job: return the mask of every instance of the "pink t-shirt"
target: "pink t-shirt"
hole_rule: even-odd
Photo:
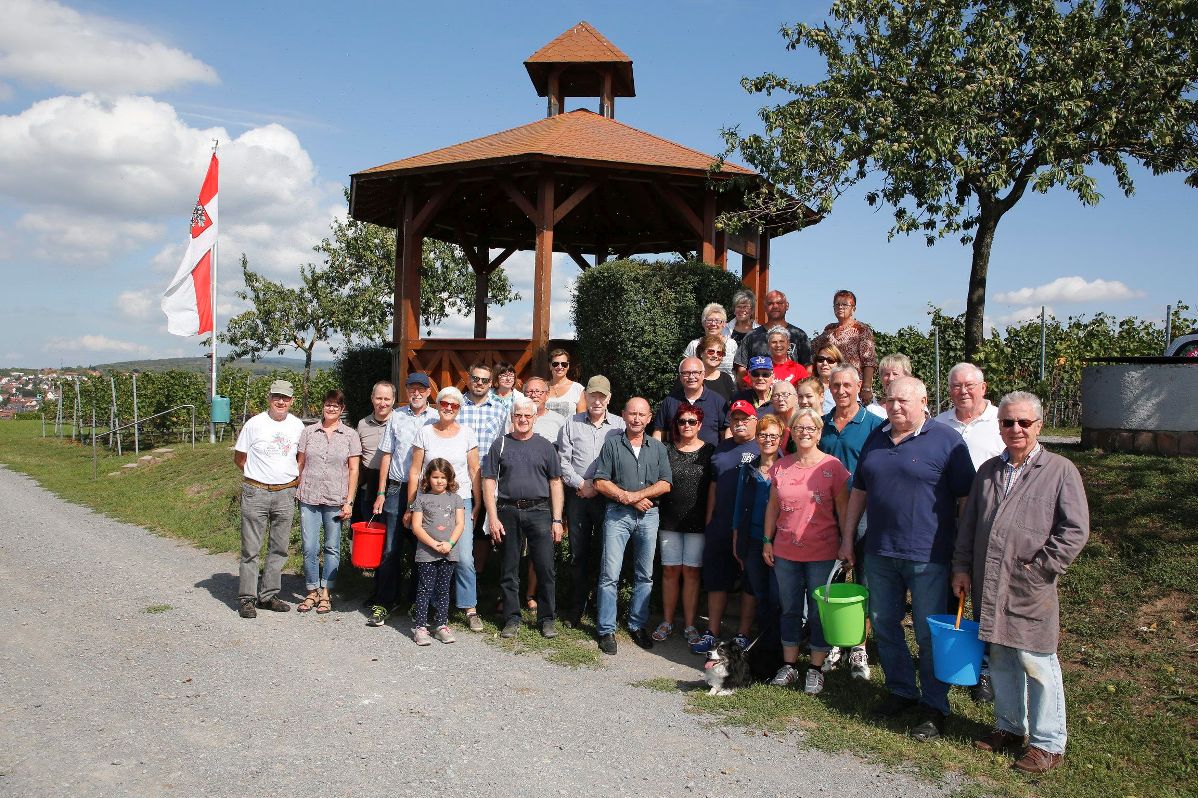
[[[849,477],[849,472],[837,458],[828,454],[814,466],[804,467],[797,464],[797,455],[787,455],[776,462],[770,470],[769,475],[779,503],[779,513],[773,539],[773,555],[790,561],[811,562],[837,559],[840,537],[834,499]]]

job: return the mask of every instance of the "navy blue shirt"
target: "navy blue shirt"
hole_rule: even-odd
[[[702,409],[704,416],[698,435],[700,439],[714,446],[719,443],[723,431],[727,426],[727,418],[729,401],[714,390],[704,387],[703,392],[693,405]],[[679,395],[668,395],[662,402],[653,419],[653,431],[661,431],[664,441],[672,441],[673,427],[673,418],[681,404],[687,400]]]
[[[968,495],[975,473],[968,449],[959,432],[933,419],[926,419],[921,429],[895,444],[891,440],[889,423],[874,430],[864,444],[856,468],[854,488],[867,492],[866,510],[868,517],[865,545],[866,553],[919,562],[949,563],[955,545],[957,500]]]
[[[742,463],[752,462],[761,453],[755,438],[740,444],[729,438],[719,441],[711,458],[712,472],[712,481],[715,486],[715,506],[708,530],[730,535],[737,494],[739,470]]]

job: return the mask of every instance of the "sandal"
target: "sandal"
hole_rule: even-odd
[[[689,645],[693,645],[698,642],[702,637],[696,627],[692,625],[684,628],[683,635]]]
[[[662,642],[668,639],[672,633],[673,628],[672,624],[662,621],[651,635],[652,639],[658,642]]]
[[[320,596],[316,604],[315,610],[317,614],[326,614],[331,612],[331,606],[330,595],[327,589],[321,591]]]
[[[318,590],[311,590],[297,606],[297,612],[307,612],[313,609],[318,603],[320,596]]]

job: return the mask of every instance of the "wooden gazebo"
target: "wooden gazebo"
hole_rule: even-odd
[[[760,317],[768,284],[770,237],[792,230],[790,225],[733,237],[715,229],[716,215],[741,203],[739,191],[718,191],[715,184],[755,173],[732,163],[713,173],[714,157],[618,122],[614,117],[615,97],[634,97],[632,61],[588,23],[582,21],[533,54],[524,64],[539,95],[547,98],[547,117],[530,124],[365,170],[351,176],[350,215],[357,220],[396,228],[396,256],[393,378],[402,381],[411,370],[427,371],[440,385],[458,384],[471,361],[505,359],[515,364],[521,376],[547,373],[552,253],[566,253],[583,269],[612,257],[624,258],[637,254],[675,252],[727,269],[728,251],[740,253],[743,283],[758,295]],[[420,265],[424,238],[459,244],[477,274],[475,337],[471,339],[421,339],[419,323]],[[486,285],[490,273],[520,250],[535,250],[533,310],[530,339],[486,339]],[[564,110],[565,97],[599,97],[600,111]]]

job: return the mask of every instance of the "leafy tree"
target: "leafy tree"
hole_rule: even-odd
[[[1090,166],[1110,167],[1122,191],[1130,197],[1135,188],[1125,159],[1136,160],[1153,173],[1186,172],[1188,185],[1198,187],[1198,72],[1194,65],[1198,35],[1198,6],[1191,0],[1069,0],[834,0],[830,20],[818,28],[801,24],[781,29],[789,49],[812,48],[827,60],[827,78],[808,85],[772,73],[741,81],[748,92],[793,95],[790,100],[759,111],[766,132],[742,137],[736,129],[724,131],[730,153],[736,150],[774,185],[760,187],[749,209],[722,219],[727,226],[758,223],[779,212],[801,219],[804,204],[826,215],[848,187],[870,180],[880,184],[865,195],[868,203],[892,206],[895,220],[889,234],[923,232],[930,246],[940,237],[957,234],[972,250],[964,339],[966,357],[978,352],[983,343],[983,315],[990,254],[998,223],[1030,188],[1041,193],[1061,185],[1087,205],[1100,201]]]

